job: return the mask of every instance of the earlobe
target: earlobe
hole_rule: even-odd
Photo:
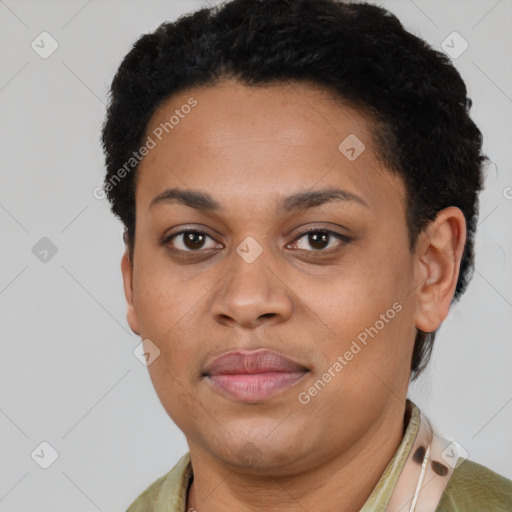
[[[455,207],[449,207],[440,211],[434,220],[420,236],[417,246],[417,301],[416,328],[426,332],[432,332],[436,330],[447,316],[456,287],[459,274],[460,266],[466,240],[466,225],[465,218],[461,210]]]
[[[121,269],[123,280],[123,284],[127,305],[127,320],[131,329],[135,334],[140,335],[138,321],[133,299],[133,266],[127,250],[123,255],[121,262]]]

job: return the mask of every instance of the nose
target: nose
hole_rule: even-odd
[[[253,262],[246,261],[238,253],[233,252],[233,262],[225,278],[221,282],[221,286],[216,292],[212,302],[211,311],[216,321],[221,324],[233,326],[237,324],[245,328],[253,329],[265,324],[275,324],[283,322],[290,318],[292,311],[291,289],[286,285],[284,278],[272,264],[273,260],[270,249],[265,249]]]

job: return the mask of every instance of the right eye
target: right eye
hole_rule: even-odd
[[[204,248],[205,242],[207,238],[215,242],[212,247],[206,247],[206,249],[211,249],[216,248],[216,243],[209,235],[202,231],[194,230],[188,230],[175,233],[165,239],[163,243],[167,245],[171,244],[173,249],[186,252],[197,252]]]

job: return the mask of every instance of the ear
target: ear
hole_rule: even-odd
[[[121,268],[123,280],[124,291],[127,303],[127,320],[131,329],[135,334],[140,335],[138,321],[136,311],[133,302],[133,266],[128,253],[128,249],[126,249],[121,261]]]
[[[466,240],[466,223],[464,215],[458,207],[449,207],[440,211],[436,217],[419,236],[417,247],[416,283],[420,283],[416,287],[417,305],[415,320],[416,328],[426,332],[432,332],[436,330],[447,316],[456,287],[463,253]]]

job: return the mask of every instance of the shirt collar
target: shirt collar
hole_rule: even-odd
[[[421,419],[419,408],[411,401],[407,399],[406,404],[405,419],[409,418],[405,432],[401,442],[395,454],[386,467],[382,475],[374,489],[362,508],[359,512],[384,512],[388,504],[399,477],[411,451],[419,429]]]

